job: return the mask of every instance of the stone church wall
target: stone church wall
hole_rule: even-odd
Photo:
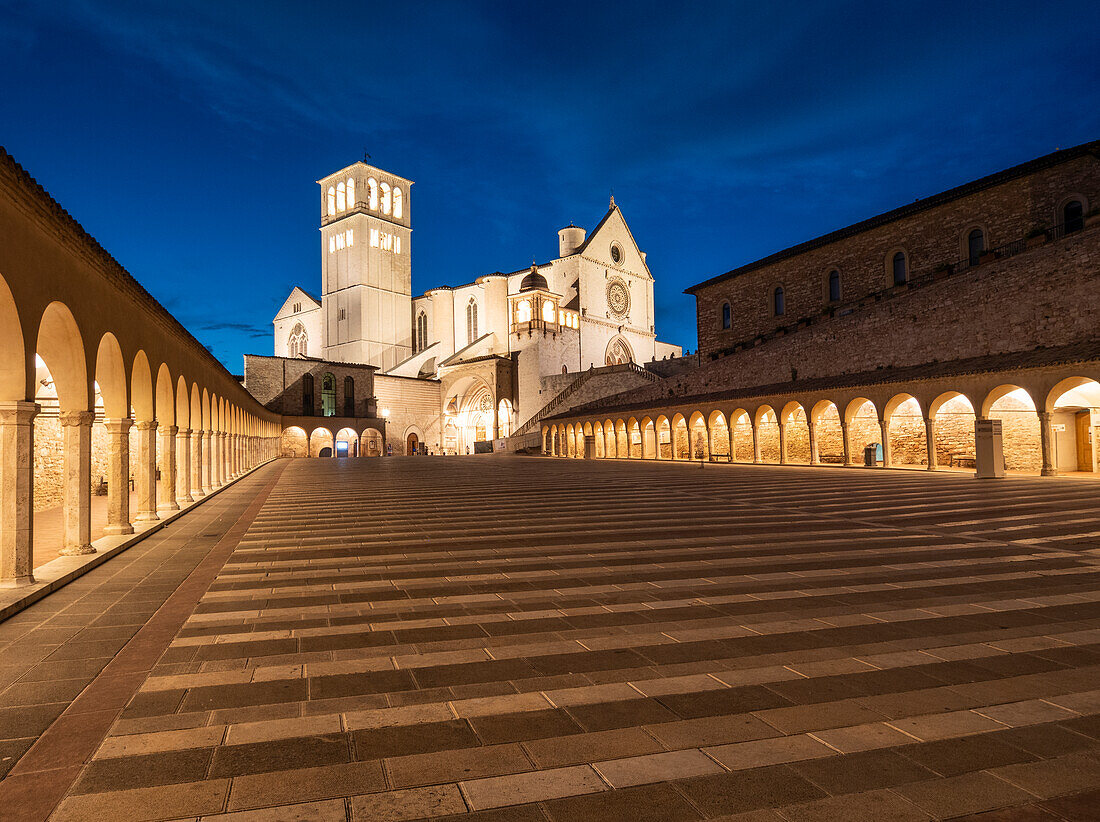
[[[810,316],[819,315],[828,305],[828,273],[835,269],[841,273],[841,302],[854,301],[893,285],[888,263],[896,250],[905,251],[911,276],[930,272],[940,264],[953,264],[967,257],[966,236],[973,227],[983,229],[988,249],[1025,237],[1036,225],[1045,228],[1061,223],[1060,207],[1071,194],[1084,198],[1086,210],[1100,204],[1100,163],[1093,156],[1084,156],[867,230],[796,255],[696,289],[699,350],[705,355]],[[784,287],[786,310],[779,318],[772,313],[772,296],[776,286]],[[731,329],[721,329],[721,305],[727,301],[731,303]]]
[[[63,493],[64,455],[62,429],[59,419],[55,416],[40,416],[34,422],[34,508],[36,512],[58,507],[62,504]],[[103,422],[97,421],[92,427],[91,460],[91,482],[93,488],[99,484],[100,479],[108,477],[108,437]]]

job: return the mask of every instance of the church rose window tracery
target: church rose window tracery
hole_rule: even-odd
[[[288,356],[292,358],[307,356],[308,336],[303,325],[297,322],[288,338]]]

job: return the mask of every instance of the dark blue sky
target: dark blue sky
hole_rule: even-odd
[[[775,250],[1033,157],[1100,137],[1100,4],[815,2],[811,3],[527,2],[459,3],[32,2],[0,0],[0,142],[125,266],[236,374],[244,352],[271,353],[271,319],[293,284],[319,289],[318,196],[314,180],[371,152],[375,164],[417,181],[412,191],[414,292],[556,256],[556,229],[571,221],[590,229],[604,213],[611,188],[656,276],[658,336],[695,349],[694,303],[681,289]]]

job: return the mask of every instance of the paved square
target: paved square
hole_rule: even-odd
[[[104,567],[87,576],[82,598],[60,592],[0,627],[6,771],[0,798],[59,789],[52,820],[225,818],[349,820],[683,820],[938,819],[1016,808],[988,819],[1087,819],[1100,805],[1100,485],[1082,480],[986,480],[921,472],[486,458],[284,461],[265,467],[182,521],[171,555],[134,563],[125,580],[137,619],[104,619],[95,605],[121,589]],[[38,818],[30,800],[15,818]]]

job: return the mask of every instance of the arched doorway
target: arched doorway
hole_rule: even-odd
[[[605,364],[609,366],[614,365],[630,363],[634,361],[633,353],[628,343],[621,337],[616,337],[609,343],[605,353]]]
[[[406,455],[409,456],[416,455],[419,451],[419,440],[418,436],[414,431],[408,434],[406,441]]]
[[[321,448],[318,454],[318,457],[325,458],[329,458],[333,456],[331,447],[326,446]]]

